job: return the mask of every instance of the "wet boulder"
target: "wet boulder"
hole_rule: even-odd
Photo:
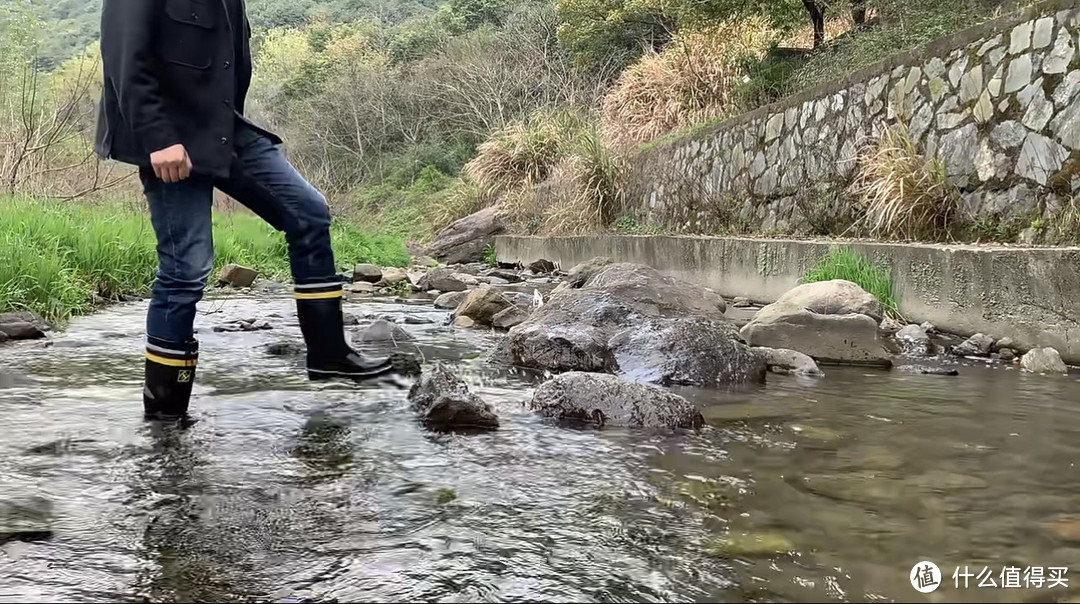
[[[222,270],[218,282],[240,288],[251,287],[258,275],[256,270],[236,264],[227,264]]]
[[[394,267],[388,267],[382,270],[380,284],[386,286],[393,286],[401,282],[410,280],[408,274],[405,269]]]
[[[857,284],[847,280],[835,279],[826,281],[802,284],[788,291],[777,300],[776,304],[786,304],[806,309],[816,314],[827,315],[862,314],[871,317],[877,325],[884,318],[880,301]]]
[[[1023,370],[1033,373],[1046,373],[1065,374],[1068,372],[1068,368],[1060,357],[1060,353],[1055,349],[1051,347],[1032,349],[1021,357],[1020,364]]]
[[[353,271],[352,282],[358,282],[379,283],[383,278],[383,272],[381,268],[375,265],[363,263],[355,266]]]
[[[401,327],[384,319],[379,319],[374,322],[365,329],[354,334],[353,339],[354,343],[363,344],[394,344],[402,342],[412,342],[415,338]]]
[[[503,329],[507,330],[520,324],[526,320],[529,315],[529,311],[519,306],[511,306],[501,311],[492,317],[492,326],[498,329]]]
[[[437,234],[433,242],[425,249],[425,254],[447,264],[462,264],[470,262],[479,262],[483,260],[485,248],[493,242],[493,237],[505,230],[497,208],[493,206],[458,220],[445,228]]]
[[[529,270],[536,274],[549,274],[555,272],[556,266],[554,262],[544,259],[539,259],[527,265]]]
[[[763,357],[769,370],[775,373],[814,376],[820,376],[824,374],[811,357],[798,351],[787,349],[778,349],[763,347],[756,347],[751,349],[755,353]]]
[[[468,292],[464,291],[456,291],[442,294],[434,300],[434,307],[441,309],[456,309],[465,299],[468,295]]]
[[[485,285],[470,291],[454,312],[455,317],[468,317],[480,326],[491,326],[496,315],[503,311],[513,307],[519,307],[528,308],[531,298],[527,295],[516,292],[507,292]]]
[[[877,321],[865,314],[819,314],[798,306],[776,302],[763,308],[755,314],[754,318],[742,328],[741,334],[749,345],[796,350],[806,354],[822,364],[861,365],[888,367],[892,365],[890,356],[879,333]]]
[[[28,339],[36,339],[45,337],[45,332],[49,330],[49,326],[45,320],[35,313],[27,311],[0,313],[0,341]]]
[[[668,386],[676,385],[710,387],[734,383],[764,381],[767,368],[765,358],[755,353],[740,341],[737,329],[727,321],[693,316],[672,318],[649,318],[614,335],[609,342],[621,375],[630,380]]]
[[[464,381],[442,366],[435,366],[421,376],[411,387],[408,396],[411,406],[423,423],[430,428],[441,430],[474,429],[489,430],[499,427],[499,421],[492,407],[475,394],[471,392]]]
[[[922,326],[914,324],[909,324],[897,331],[894,337],[897,342],[905,354],[918,357],[931,355],[933,348],[930,338]]]
[[[666,276],[645,265],[608,262],[601,259],[592,262],[590,267],[576,267],[572,272],[581,285],[553,293],[545,304],[534,309],[525,321],[511,329],[506,350],[511,364],[555,372],[581,371],[615,373],[630,379],[665,384],[720,384],[763,379],[765,364],[752,354],[723,314],[722,300],[704,288]]]
[[[953,348],[952,352],[958,356],[987,356],[990,354],[994,341],[992,337],[981,333],[977,333]]]
[[[422,276],[417,284],[420,289],[424,291],[435,290],[443,292],[459,292],[468,290],[472,286],[478,285],[478,281],[472,276],[456,272],[452,269],[446,268],[439,268],[431,271]]]
[[[507,283],[519,283],[525,280],[517,271],[497,268],[489,270],[484,273],[484,276],[489,278],[500,279]]]
[[[627,381],[612,375],[582,372],[568,372],[557,376],[537,387],[530,407],[541,415],[561,421],[591,424],[599,426],[692,429],[703,425],[704,419],[698,410],[684,398],[657,386]]]

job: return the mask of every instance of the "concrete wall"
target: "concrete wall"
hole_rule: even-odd
[[[943,330],[966,336],[980,331],[998,338],[1010,336],[1021,350],[1045,346],[1055,347],[1069,364],[1080,364],[1080,248],[996,248],[868,243],[843,243],[867,257],[890,265],[900,310],[906,320],[913,322],[930,321]],[[495,239],[499,261],[528,263],[541,258],[552,260],[566,270],[578,263],[601,255],[620,261],[646,264],[670,275],[711,287],[726,297],[742,296],[768,304],[796,285],[806,270],[815,265],[833,244],[822,242],[738,238],[601,236],[552,238],[505,236]]]
[[[629,207],[640,223],[662,226],[682,233],[757,232],[791,233],[812,232],[851,208],[828,199],[852,179],[860,150],[878,134],[883,123],[903,123],[922,154],[942,158],[950,181],[962,191],[961,216],[1033,223],[1037,218],[1051,224],[1068,198],[1080,189],[1080,6],[1080,0],[1052,0],[947,37],[777,103],[656,146],[633,157],[628,190]]]

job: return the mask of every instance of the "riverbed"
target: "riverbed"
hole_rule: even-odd
[[[617,602],[878,601],[1052,601],[1071,597],[1080,577],[1080,515],[1080,441],[1080,380],[1073,376],[1036,376],[1005,366],[964,360],[957,377],[826,366],[824,378],[770,375],[766,384],[725,391],[679,391],[699,405],[709,425],[695,434],[562,427],[536,416],[525,406],[540,376],[489,366],[485,360],[500,334],[448,326],[448,314],[421,300],[374,299],[346,304],[363,327],[384,316],[414,335],[426,362],[446,362],[495,408],[502,425],[495,433],[463,435],[435,434],[418,425],[406,399],[407,385],[312,384],[305,379],[301,357],[268,355],[267,344],[301,337],[288,296],[227,293],[203,301],[197,321],[202,351],[192,406],[198,423],[184,431],[154,429],[141,421],[144,302],[122,304],[76,320],[48,340],[0,346],[0,535],[15,503],[26,508],[42,534],[0,544],[0,601],[83,602],[150,601],[272,601],[305,597],[320,601],[564,601]],[[1000,573],[1006,567],[1069,567],[1068,586],[1003,588]],[[926,595],[908,582],[913,565],[926,559],[941,567],[942,587]],[[956,567],[991,571],[998,587],[953,587]],[[255,332],[215,332],[212,327],[250,317],[267,319],[274,329]]]

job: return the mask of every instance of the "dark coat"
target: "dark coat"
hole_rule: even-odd
[[[105,81],[98,116],[95,151],[103,157],[143,167],[150,166],[149,154],[179,143],[184,145],[193,164],[192,171],[227,178],[233,154],[233,140],[237,117],[242,115],[251,77],[250,26],[245,16],[242,23],[231,23],[224,0],[104,0],[101,23],[101,51]],[[242,52],[237,57],[232,29],[243,28]],[[281,139],[259,128],[276,143]]]

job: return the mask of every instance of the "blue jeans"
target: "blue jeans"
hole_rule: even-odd
[[[238,121],[234,159],[229,178],[223,180],[197,174],[177,183],[166,183],[156,178],[151,170],[143,169],[140,174],[157,240],[158,268],[146,322],[148,340],[159,346],[175,345],[175,349],[184,350],[194,344],[193,329],[197,303],[201,300],[213,263],[212,213],[213,191],[215,187],[244,205],[285,235],[289,251],[291,272],[296,285],[338,282],[330,237],[331,218],[324,197],[295,170],[271,141]]]

